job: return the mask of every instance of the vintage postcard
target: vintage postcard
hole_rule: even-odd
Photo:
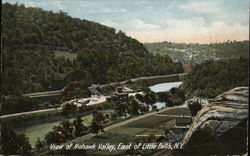
[[[78,155],[82,156],[103,155],[199,156],[210,155],[248,155],[249,67],[249,0],[38,0],[3,0],[1,8],[1,91],[0,99],[1,111],[1,134],[0,155]]]

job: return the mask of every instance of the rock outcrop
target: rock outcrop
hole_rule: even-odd
[[[193,122],[184,139],[184,147],[182,151],[182,155],[239,155],[243,154],[247,152],[248,124],[248,118],[249,98],[248,100],[249,88],[247,87],[238,87],[222,94],[211,100],[208,105],[201,109],[197,114]]]

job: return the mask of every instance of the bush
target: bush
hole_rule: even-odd
[[[189,102],[188,106],[190,110],[191,115],[194,116],[198,113],[198,111],[202,109],[202,105],[198,102],[194,101],[196,102],[190,103]]]
[[[72,103],[65,103],[62,107],[62,113],[65,115],[72,114],[76,112],[77,110],[77,106]]]
[[[11,154],[18,155],[26,155],[30,153],[32,149],[30,144],[29,142],[29,138],[27,138],[25,134],[18,134],[16,133],[12,130],[6,128],[2,128],[4,129],[1,132],[1,152],[2,154],[11,155]]]
[[[15,97],[5,101],[2,104],[2,111],[11,112],[18,112],[22,111],[31,110],[35,107],[38,107],[38,104],[35,103],[34,100],[28,97],[24,97],[20,96],[22,97]]]

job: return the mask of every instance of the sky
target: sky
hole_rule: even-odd
[[[244,40],[249,40],[249,0],[2,0],[2,3],[8,2],[13,4],[14,3],[23,4],[27,7],[36,7],[55,12],[62,11],[73,17],[97,22],[114,28],[118,31],[120,30],[130,36],[144,43],[147,42],[160,42],[165,41],[183,43],[200,43],[223,42],[229,40],[235,40],[239,41]]]

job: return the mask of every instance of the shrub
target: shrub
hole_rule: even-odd
[[[62,113],[65,115],[72,114],[76,112],[77,110],[77,106],[72,103],[65,103],[62,107]]]
[[[10,154],[21,155],[25,155],[30,153],[32,149],[30,144],[29,142],[29,138],[27,138],[25,134],[18,134],[16,133],[12,130],[6,128],[3,128],[2,132],[1,130],[1,152],[3,152],[3,154],[12,155]]]
[[[190,103],[189,102],[188,106],[190,110],[191,115],[194,116],[198,113],[198,111],[202,109],[202,105],[198,102],[194,101],[196,102]]]

